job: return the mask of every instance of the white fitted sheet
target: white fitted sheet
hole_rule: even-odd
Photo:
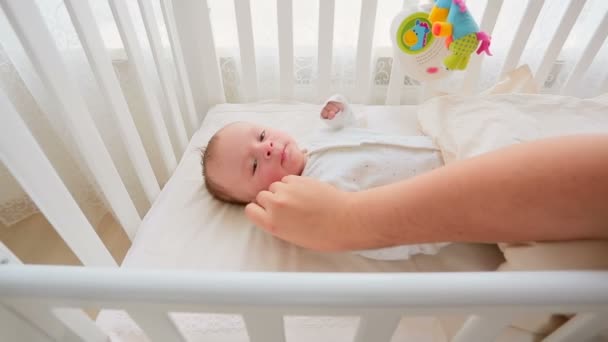
[[[212,134],[227,123],[242,120],[265,124],[287,131],[300,140],[323,125],[318,118],[321,105],[264,103],[266,104],[221,104],[210,110],[201,127],[193,137],[176,170],[145,217],[122,266],[126,268],[158,268],[239,271],[385,272],[494,270],[504,260],[495,245],[469,244],[454,244],[444,248],[436,256],[416,255],[408,260],[392,261],[375,261],[350,253],[319,253],[303,249],[281,241],[254,227],[243,214],[243,208],[218,202],[207,193],[203,185],[198,148],[205,145]],[[239,316],[204,314],[172,314],[180,330],[192,341],[247,341],[244,325]],[[312,335],[316,341],[346,341],[354,335],[358,318],[350,317],[293,317],[285,319],[287,335],[295,341],[308,341]],[[355,106],[354,109],[364,120],[370,129],[393,134],[419,135],[415,106]],[[404,318],[395,336],[397,340],[444,341],[443,331],[434,318]],[[105,310],[98,316],[98,324],[115,339],[134,341],[145,339],[134,323],[122,312]]]

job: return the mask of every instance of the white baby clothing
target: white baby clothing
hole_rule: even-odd
[[[443,165],[441,153],[428,136],[410,136],[388,135],[353,126],[356,121],[349,105],[341,95],[334,95],[328,101],[336,101],[344,104],[344,109],[331,120],[324,120],[331,127],[321,131],[311,142],[304,144],[308,158],[302,176],[311,177],[333,185],[345,191],[358,191],[397,182],[431,170]],[[372,250],[357,251],[356,253],[372,259],[389,260],[407,259],[413,254],[435,254],[448,243],[430,243],[426,244],[405,245]]]

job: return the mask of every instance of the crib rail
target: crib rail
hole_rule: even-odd
[[[153,340],[178,340],[179,334],[166,312],[206,312],[243,314],[253,341],[284,341],[282,315],[358,315],[363,317],[358,332],[358,341],[389,341],[402,315],[423,315],[440,313],[476,313],[486,318],[471,320],[456,338],[460,341],[482,340],[478,336],[496,336],[509,322],[504,319],[520,313],[542,312],[583,313],[564,330],[574,329],[578,332],[558,330],[550,341],[564,340],[559,336],[591,336],[608,324],[608,275],[604,272],[513,272],[362,274],[353,273],[347,274],[212,272],[70,267],[66,266],[29,266],[5,265],[0,268],[0,300],[5,307],[4,316],[12,312],[6,307],[36,306],[40,308],[75,307],[124,309]]]

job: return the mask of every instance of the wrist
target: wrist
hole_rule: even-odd
[[[345,198],[340,222],[340,226],[343,227],[339,243],[336,247],[341,251],[354,250],[364,248],[365,245],[369,244],[369,241],[366,242],[369,232],[364,229],[365,225],[364,221],[366,217],[364,207],[362,204],[364,197],[361,192],[344,192]]]

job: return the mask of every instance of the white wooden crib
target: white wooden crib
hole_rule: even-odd
[[[185,340],[166,313],[178,311],[230,313],[242,314],[251,341],[285,341],[283,315],[360,315],[355,341],[390,341],[402,315],[471,314],[454,341],[492,341],[519,313],[570,313],[574,317],[547,337],[545,341],[586,341],[608,327],[608,272],[576,271],[551,272],[379,273],[317,273],[209,272],[120,269],[43,152],[10,97],[0,90],[0,154],[1,160],[85,267],[24,265],[0,242],[0,341],[104,341],[109,338],[82,309],[124,309],[153,342]],[[128,61],[134,67],[136,83],[159,151],[162,174],[170,175],[208,108],[227,101],[209,7],[205,0],[159,0],[160,12],[147,0],[137,2],[159,82],[156,90],[150,72],[144,68],[144,50],[126,1],[108,0]],[[4,48],[31,93],[47,92],[53,103],[46,110],[58,112],[97,183],[103,191],[105,201],[131,240],[135,237],[142,219],[115,166],[84,101],[34,0],[0,0],[5,19],[0,29],[3,45],[16,36],[25,54]],[[396,105],[418,101],[433,94],[436,85],[415,86],[403,84],[404,71],[393,65],[388,82],[381,84],[382,100],[374,95],[379,86],[373,72],[378,61],[373,48],[375,21],[393,19],[375,17],[381,0],[362,0],[355,53],[354,81],[348,90],[332,84],[333,35],[336,10],[335,0],[319,0],[318,9],[317,65],[312,90],[303,95],[294,70],[293,1],[277,0],[277,20],[266,25],[276,25],[278,36],[278,98],[285,101],[300,100],[317,102],[336,90],[348,92],[354,102]],[[65,0],[65,5],[103,97],[107,101],[148,204],[155,202],[164,181],[154,172],[112,66],[116,51],[107,50],[88,1]],[[239,101],[248,102],[268,99],[259,77],[251,13],[256,1],[234,0],[234,14],[236,18],[239,54]],[[570,0],[541,58],[533,77],[541,84],[548,78],[587,1]],[[608,34],[608,11],[603,13],[567,77],[553,93],[574,94],[587,70],[601,51]],[[458,91],[468,95],[478,92],[484,58],[475,55],[467,71],[460,74]],[[514,37],[529,37],[545,1],[529,0],[517,27],[513,29]],[[526,39],[503,38],[510,42],[497,77],[517,67],[526,48]],[[491,35],[504,1],[489,0],[481,5],[480,27]],[[160,28],[166,29],[171,58],[167,59]],[[602,81],[600,91],[608,91],[608,81]]]

